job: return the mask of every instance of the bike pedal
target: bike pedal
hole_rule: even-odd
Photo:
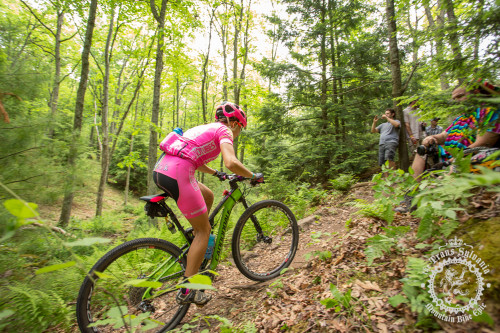
[[[202,308],[207,304],[199,304],[194,303],[198,308]]]

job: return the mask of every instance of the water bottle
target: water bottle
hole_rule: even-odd
[[[205,255],[205,259],[210,259],[212,256],[215,243],[215,235],[211,234],[210,235],[208,243],[208,246]]]
[[[174,128],[173,132],[174,132],[180,136],[184,135],[183,134],[183,132],[182,128],[178,127]]]
[[[167,227],[172,234],[176,233],[177,229],[176,229],[174,224],[169,220],[167,216],[165,216],[165,219]]]

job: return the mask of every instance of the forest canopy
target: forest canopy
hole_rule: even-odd
[[[60,223],[66,226],[70,217],[72,194],[85,184],[90,160],[99,160],[101,165],[96,214],[102,214],[102,192],[107,183],[138,194],[156,191],[148,175],[157,158],[159,141],[175,127],[188,128],[213,121],[215,105],[226,100],[238,103],[248,114],[249,126],[233,145],[238,157],[244,162],[274,179],[313,185],[324,184],[342,174],[361,175],[376,166],[377,136],[370,134],[370,120],[388,107],[404,108],[413,99],[420,98],[419,111],[423,122],[439,116],[443,125],[457,113],[457,107],[449,101],[452,88],[479,78],[498,81],[498,38],[500,11],[493,1],[346,1],[328,0],[148,1],[54,1],[6,0],[0,6],[0,100],[3,120],[1,124],[1,182],[24,198],[36,195],[38,202],[55,202],[64,193]],[[401,166],[407,169],[407,148],[399,154]]]

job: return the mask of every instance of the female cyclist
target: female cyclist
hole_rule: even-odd
[[[180,210],[192,225],[195,236],[187,255],[187,266],[185,272],[185,279],[197,274],[207,248],[211,228],[208,217],[214,198],[213,192],[203,184],[197,181],[195,177],[196,170],[224,179],[226,174],[211,168],[205,165],[222,154],[225,166],[232,172],[244,177],[263,181],[263,175],[251,172],[236,158],[233,146],[233,141],[247,124],[246,114],[238,105],[228,102],[224,102],[216,108],[215,122],[195,127],[188,130],[182,135],[172,132],[160,143],[160,149],[166,153],[156,164],[153,175],[156,185],[175,199]],[[204,306],[212,297],[199,290],[189,290],[182,287],[177,296],[177,303],[182,304],[193,303]]]

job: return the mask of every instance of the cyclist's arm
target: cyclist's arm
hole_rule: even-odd
[[[206,165],[201,165],[201,166],[197,168],[197,172],[198,171],[209,174],[213,175],[216,171],[216,170],[211,168]]]
[[[468,148],[481,147],[493,147],[499,138],[500,134],[498,133],[490,132],[486,132],[484,135],[478,136],[475,142],[468,147]]]
[[[252,178],[253,173],[246,168],[237,158],[234,152],[233,145],[225,142],[220,145],[221,151],[223,158],[225,166],[232,172],[238,175],[248,178]]]

